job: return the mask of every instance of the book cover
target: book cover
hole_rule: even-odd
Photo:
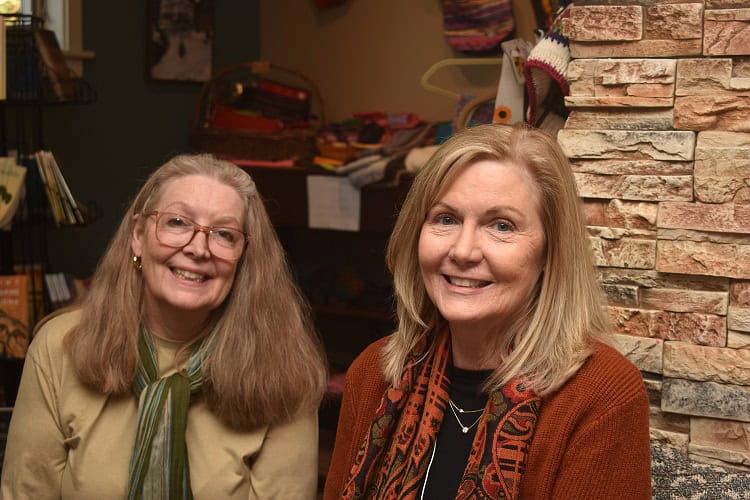
[[[50,30],[42,29],[34,31],[34,36],[43,66],[43,73],[47,76],[53,92],[56,97],[61,100],[71,100],[75,98],[75,87],[74,76],[66,61],[54,32]]]
[[[0,358],[21,358],[25,357],[29,342],[29,313],[28,290],[28,275],[6,275],[0,277]]]
[[[10,227],[13,218],[18,208],[23,191],[26,172],[26,168],[16,164],[15,158],[0,157],[0,229],[5,229]]]
[[[33,332],[33,326],[37,321],[45,316],[46,312],[45,304],[43,266],[38,263],[29,263],[17,264],[13,266],[13,272],[17,275],[23,275],[27,276],[28,288],[29,319],[30,328]]]
[[[66,219],[66,215],[64,211],[62,202],[55,179],[48,164],[47,156],[44,151],[39,151],[34,154],[36,160],[38,171],[43,183],[55,225],[58,226],[65,223]]]

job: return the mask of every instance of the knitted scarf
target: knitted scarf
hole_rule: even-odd
[[[192,499],[185,433],[191,396],[199,392],[204,382],[201,366],[210,349],[209,337],[203,337],[193,348],[185,368],[167,377],[160,378],[156,351],[151,336],[144,327],[140,332],[138,344],[139,362],[132,389],[139,401],[136,437],[130,463],[128,499]]]
[[[387,388],[367,435],[356,456],[342,495],[345,499],[413,499],[418,497],[427,470],[432,448],[448,405],[450,385],[446,372],[450,359],[450,335],[446,331],[423,361],[418,354],[424,352],[426,341],[413,350],[398,386]],[[521,379],[512,379],[501,390],[490,393],[485,411],[480,419],[456,499],[518,499],[520,483],[526,468],[526,458],[539,412],[540,398],[525,386]]]

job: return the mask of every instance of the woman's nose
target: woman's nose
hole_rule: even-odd
[[[188,243],[183,249],[186,253],[193,255],[198,258],[209,258],[211,254],[209,247],[209,231],[201,228],[196,228],[194,235]]]
[[[464,224],[462,227],[449,251],[449,257],[457,263],[461,264],[474,263],[481,260],[481,251],[478,240],[477,229],[471,225]]]

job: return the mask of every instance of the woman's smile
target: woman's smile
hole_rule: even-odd
[[[171,269],[173,274],[179,278],[192,282],[197,283],[203,282],[208,279],[207,275],[189,271],[188,270],[172,267]]]
[[[501,335],[532,299],[544,265],[545,241],[538,186],[524,167],[509,163],[494,161],[480,161],[463,167],[446,187],[428,213],[420,234],[418,256],[426,291],[440,313],[450,324],[455,338],[464,331],[473,336]]]
[[[447,282],[452,285],[462,288],[471,288],[478,289],[483,288],[490,285],[491,281],[482,280],[466,278],[456,277],[448,275],[444,275]]]

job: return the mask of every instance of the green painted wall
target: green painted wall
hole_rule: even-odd
[[[75,196],[84,201],[93,201],[101,208],[102,216],[87,227],[52,229],[49,234],[49,270],[70,272],[82,278],[91,274],[131,199],[148,174],[173,155],[189,151],[190,122],[200,84],[149,81],[145,75],[145,1],[112,2],[108,1],[85,1],[84,6],[84,47],[96,53],[96,59],[85,62],[84,77],[96,90],[99,99],[93,104],[49,107],[44,110],[44,147],[54,152]],[[214,69],[259,58],[258,0],[215,0],[215,28]]]

